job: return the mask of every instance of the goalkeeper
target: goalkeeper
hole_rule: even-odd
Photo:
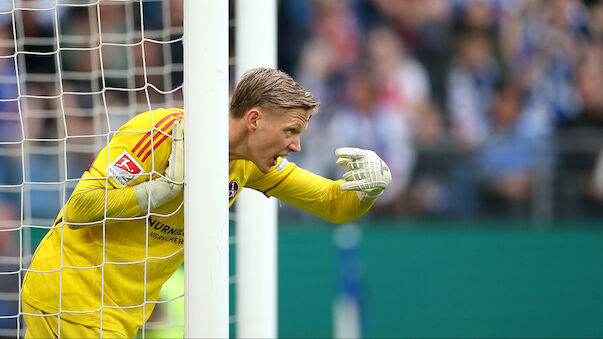
[[[184,227],[183,222],[183,182],[184,176],[183,109],[157,109],[136,116],[122,126],[85,172],[51,229],[37,248],[22,288],[22,305],[27,328],[26,338],[49,337],[101,337],[133,337],[152,312],[162,285],[183,262]],[[366,212],[392,180],[388,167],[374,152],[355,148],[336,149],[337,164],[348,168],[342,180],[333,181],[311,173],[286,160],[288,153],[301,151],[300,136],[318,107],[315,97],[284,72],[267,68],[257,68],[244,74],[231,99],[229,122],[229,197],[231,206],[244,186],[259,190],[267,196],[273,196],[329,221],[339,223],[355,220]]]

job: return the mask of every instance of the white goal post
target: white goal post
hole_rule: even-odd
[[[242,338],[277,338],[277,198],[268,199],[257,191],[243,189],[236,203],[236,226],[237,237],[236,260],[237,279],[236,292],[237,322],[237,337]],[[235,42],[236,46],[236,80],[240,79],[242,73],[249,69],[257,67],[277,68],[277,7],[276,0],[238,0],[236,4]]]
[[[226,184],[228,180],[228,69],[229,65],[228,16],[228,0],[184,0],[184,96],[186,116],[185,133],[186,170],[185,179],[185,337],[208,338],[229,338],[229,298],[228,197]]]

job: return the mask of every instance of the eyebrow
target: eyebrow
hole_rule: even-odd
[[[293,129],[297,130],[301,132],[306,128],[307,128],[307,123],[303,124],[302,123],[298,121],[295,121],[286,127],[289,129]]]
[[[304,129],[308,127],[309,118],[312,116],[310,115],[307,119],[307,120],[302,119],[301,116],[298,116],[298,119],[292,120],[288,126],[291,127],[296,126],[294,127],[298,128],[303,131]]]

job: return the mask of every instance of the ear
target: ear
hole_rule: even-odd
[[[245,115],[247,129],[250,130],[255,130],[259,127],[260,121],[262,118],[262,114],[258,107],[253,107],[247,111]]]

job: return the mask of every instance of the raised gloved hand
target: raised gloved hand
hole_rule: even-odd
[[[347,181],[341,185],[341,190],[348,191],[356,191],[360,200],[368,202],[373,201],[378,198],[391,182],[391,173],[386,163],[373,151],[355,148],[344,147],[336,150],[335,153],[338,158],[336,164],[342,166],[346,166],[347,171],[342,178]]]
[[[168,164],[165,170],[165,176],[138,184],[134,186],[135,192],[141,211],[146,212],[162,205],[173,199],[181,193],[183,189],[184,171],[184,150],[183,127],[179,121],[174,121],[172,129],[172,139],[171,152],[169,157]]]

